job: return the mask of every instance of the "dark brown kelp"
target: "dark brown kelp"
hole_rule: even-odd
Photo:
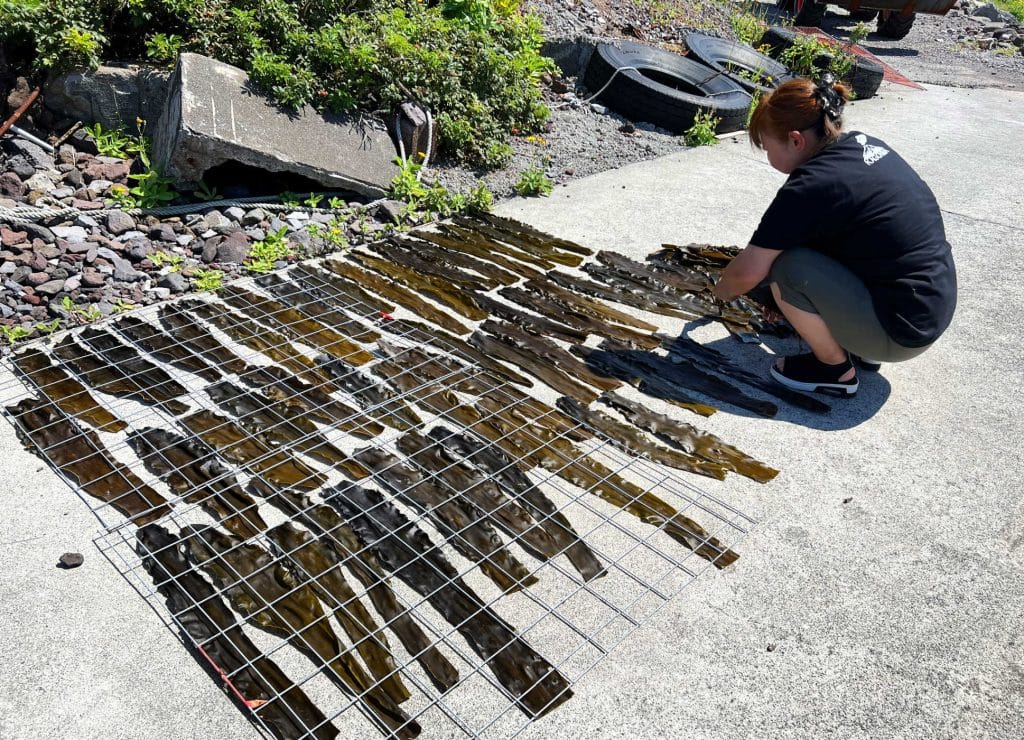
[[[578,535],[567,518],[543,492],[535,485],[518,465],[496,446],[480,442],[476,438],[441,427],[436,427],[428,433],[429,437],[469,461],[487,474],[513,498],[529,510],[557,544],[584,579],[588,581],[605,574],[605,569],[590,548]]]
[[[410,269],[421,275],[439,279],[469,290],[485,290],[497,287],[497,283],[484,275],[472,274],[437,260],[424,259],[415,249],[412,243],[404,243],[399,240],[384,240],[371,243],[367,247],[385,258]],[[427,250],[436,249],[433,245],[426,243]]]
[[[7,409],[26,448],[40,455],[43,460],[53,465],[63,474],[75,481],[87,495],[109,504],[117,511],[139,526],[155,521],[170,511],[164,498],[144,483],[127,467],[116,461],[95,433],[80,428],[53,404],[46,400],[33,398],[24,400]]]
[[[381,259],[366,253],[353,251],[346,254],[347,258],[366,268],[370,269],[423,295],[467,318],[474,320],[486,319],[487,313],[475,304],[472,294],[456,286],[447,280],[419,273],[411,269],[390,261]]]
[[[421,230],[416,232],[417,238],[428,241],[446,249],[475,256],[494,264],[518,277],[533,278],[538,278],[542,276],[541,272],[513,259],[510,259],[494,249],[490,248],[486,243],[479,243],[474,240],[468,240],[452,234]]]
[[[397,440],[398,450],[428,473],[430,481],[449,493],[454,499],[470,501],[496,527],[503,531],[532,555],[542,561],[555,557],[561,550],[547,531],[540,527],[529,512],[517,502],[512,500],[498,487],[496,483],[478,469],[465,464],[460,457],[434,441],[411,431]]]
[[[312,361],[293,346],[287,338],[280,334],[259,325],[219,305],[196,300],[187,300],[180,304],[193,314],[210,322],[234,340],[269,357],[297,375],[301,379],[313,385],[320,386],[329,391],[333,389],[328,380]]]
[[[330,608],[381,689],[398,704],[412,696],[402,681],[385,637],[346,580],[340,565],[340,561],[334,549],[314,539],[311,535],[285,523],[270,530],[266,535],[277,547],[278,555],[288,562],[301,584],[311,587],[325,605]]]
[[[517,309],[503,302],[482,294],[477,296],[478,303],[492,315],[518,326],[531,333],[555,338],[574,343],[583,342],[587,336],[587,332],[553,319],[546,315],[535,315]],[[524,291],[519,291],[528,296],[533,295]]]
[[[691,312],[686,312],[656,304],[644,297],[612,288],[603,284],[557,271],[550,271],[544,276],[547,280],[564,288],[581,294],[632,307],[670,317],[688,320],[701,317]]]
[[[709,372],[718,372],[799,407],[817,413],[826,413],[832,410],[830,406],[815,398],[792,390],[753,374],[739,366],[719,351],[701,344],[683,335],[673,338],[661,335],[662,345],[669,353],[669,358],[675,363],[686,363]]]
[[[465,334],[470,330],[457,319],[404,288],[378,275],[341,260],[329,259],[324,261],[323,266],[336,275],[374,292],[408,309],[417,315],[455,334]]]
[[[585,408],[574,399],[562,396],[557,402],[559,408],[581,423],[586,424],[614,445],[628,452],[674,468],[721,480],[725,478],[727,468],[721,464],[654,444],[634,428],[598,411]]]
[[[166,333],[155,326],[134,316],[125,316],[113,325],[115,329],[141,349],[151,353],[156,358],[178,368],[194,374],[210,382],[216,382],[222,378],[220,372],[186,347],[180,340]]]
[[[207,387],[206,392],[217,405],[237,418],[244,429],[271,447],[290,446],[329,466],[344,466],[347,460],[346,456],[326,439],[308,419],[301,415],[294,413],[284,404],[276,403],[255,393],[249,393],[227,382],[223,382]]]
[[[546,249],[562,250],[583,256],[591,256],[593,251],[574,242],[559,238],[538,230],[527,224],[514,219],[499,216],[493,213],[478,214],[472,221],[469,217],[460,217],[460,221],[468,226],[482,222],[486,223],[506,234],[513,234],[541,245]]]
[[[333,740],[339,732],[293,681],[244,634],[231,611],[209,583],[196,572],[179,551],[182,541],[162,527],[151,523],[138,530],[136,548],[143,566],[164,598],[167,606],[175,621],[203,652],[224,681],[229,682],[247,708],[251,709],[279,740],[297,740],[311,736],[319,740]]]
[[[162,408],[171,413],[178,414],[187,412],[189,407],[173,397],[186,393],[184,389],[161,370],[155,374],[147,370],[160,370],[150,363],[138,366],[140,372],[137,376],[133,371],[135,364],[122,365],[112,358],[115,353],[97,353],[75,342],[69,334],[53,350],[57,357],[67,363],[93,388],[107,394],[136,401],[144,405]]]
[[[599,251],[596,256],[598,262],[614,270],[619,274],[656,291],[671,290],[684,294],[702,291],[711,287],[713,283],[706,276],[695,272],[679,271],[670,272],[656,269],[651,265],[637,262],[617,253],[608,251]]]
[[[228,286],[221,291],[227,303],[245,314],[272,326],[293,340],[302,342],[335,357],[344,358],[350,363],[358,365],[365,364],[373,359],[370,353],[331,328],[313,319],[306,317],[296,309],[237,286]]]
[[[444,223],[437,225],[441,233],[454,239],[459,240],[477,250],[503,254],[516,260],[530,264],[545,270],[555,268],[555,263],[548,259],[538,256],[530,251],[526,251],[513,247],[504,240],[495,239],[484,234],[474,227],[468,229],[452,223]]]
[[[169,333],[173,335],[177,341],[206,362],[215,367],[221,368],[227,372],[241,375],[251,367],[247,363],[216,339],[209,330],[192,316],[186,313],[178,306],[165,306],[159,310],[159,318],[161,323]]]
[[[614,353],[580,345],[573,345],[570,350],[584,359],[587,364],[594,372],[617,378],[634,385],[645,394],[668,401],[702,416],[709,416],[716,411],[715,407],[699,402],[683,389],[674,384],[665,381],[659,376],[650,374],[646,368],[632,365]]]
[[[769,401],[752,398],[735,386],[722,379],[695,366],[672,362],[667,358],[648,351],[637,350],[606,340],[596,352],[608,352],[616,357],[616,361],[633,368],[639,378],[647,380],[654,378],[667,385],[701,393],[722,402],[730,404],[766,417],[774,417],[778,411],[777,405]]]
[[[647,322],[598,301],[562,287],[552,280],[533,280],[525,282],[524,287],[529,290],[544,294],[578,313],[590,316],[601,321],[621,324],[644,331],[655,331],[657,327]]]
[[[229,419],[206,410],[202,410],[180,420],[181,425],[219,453],[221,457],[278,486],[303,491],[312,491],[326,482],[326,478],[293,456],[289,456],[282,451],[273,449],[245,431]]]
[[[52,364],[48,357],[38,349],[32,348],[15,355],[13,359],[13,366],[16,371],[35,386],[38,390],[66,414],[78,420],[89,424],[100,431],[117,432],[124,430],[127,425],[98,403],[79,382],[61,368]]]
[[[597,393],[568,377],[542,358],[531,352],[524,351],[490,335],[477,331],[469,337],[469,342],[482,352],[496,359],[511,363],[545,383],[561,394],[571,396],[589,403],[596,399]]]
[[[375,317],[380,313],[392,313],[396,305],[388,303],[381,297],[368,292],[355,283],[321,268],[307,263],[298,265],[289,273],[289,282],[275,275],[267,275],[256,282],[264,287],[269,286],[283,301],[291,299],[313,301],[326,299],[329,305],[343,307],[361,317]],[[276,292],[278,284],[282,289],[280,293]],[[356,336],[361,341],[372,341]]]
[[[212,450],[196,439],[187,439],[160,429],[146,428],[130,433],[127,441],[148,471],[162,479],[174,493],[190,503],[196,503],[214,519],[239,536],[246,539],[266,530],[267,526],[258,512],[256,502],[242,490],[230,470],[218,462]]]
[[[497,680],[529,717],[541,717],[573,696],[567,680],[547,661],[516,635],[515,630],[490,609],[462,579],[440,551],[423,532],[377,493],[354,485],[341,485],[325,499],[343,515],[364,543],[368,544],[385,566],[400,579],[423,596],[465,639],[473,651],[485,661]]]
[[[481,260],[461,251],[445,248],[433,242],[422,238],[422,232],[397,236],[392,241],[405,249],[411,250],[420,257],[436,264],[457,268],[468,269],[487,278],[488,286],[492,288],[498,285],[509,285],[519,280],[521,276],[504,269],[493,262]]]
[[[450,491],[446,491],[409,463],[378,448],[368,448],[354,452],[354,458],[374,472],[376,478],[406,504],[427,516],[458,552],[472,562],[478,564],[482,572],[505,592],[517,591],[538,581],[526,567],[509,552],[482,512],[468,500],[456,500]]]
[[[726,466],[730,470],[762,483],[772,479],[780,472],[754,459],[710,433],[699,430],[690,425],[651,411],[642,405],[613,393],[604,393],[599,399],[618,411],[635,426],[649,432],[686,452]]]
[[[272,365],[254,368],[240,376],[241,380],[248,385],[261,391],[265,395],[284,406],[286,416],[305,415],[318,422],[334,426],[362,439],[371,439],[384,431],[384,427],[355,409],[341,403],[318,388],[299,380],[282,368]]]
[[[382,422],[399,430],[409,429],[421,423],[420,417],[392,391],[382,384],[374,381],[343,360],[322,357],[318,360],[337,385],[350,394],[368,414]]]
[[[208,527],[187,526],[182,532],[190,559],[197,563],[226,594],[234,607],[254,625],[286,640],[322,669],[334,683],[359,699],[376,723],[399,738],[414,738],[421,729],[381,688],[371,688],[374,682],[347,650],[343,650],[315,594],[310,588],[298,584],[298,580],[282,561],[274,558],[264,549]]]
[[[536,426],[524,429],[517,420],[508,416],[504,409],[487,398],[482,398],[477,404],[489,413],[487,422],[537,464],[579,487],[626,511],[646,523],[663,529],[666,534],[722,569],[733,562],[739,557],[705,531],[698,523],[680,513],[661,499],[617,475],[607,467],[589,458],[578,447],[544,427]]]
[[[399,603],[387,580],[387,575],[374,553],[365,547],[335,510],[323,504],[314,504],[306,497],[286,491],[275,491],[259,481],[254,481],[254,492],[289,516],[295,517],[318,537],[319,541],[331,547],[347,569],[362,583],[377,612],[384,618],[386,625],[398,638],[406,650],[421,666],[437,689],[443,692],[453,687],[459,679],[457,670],[432,643],[412,618],[411,613]]]

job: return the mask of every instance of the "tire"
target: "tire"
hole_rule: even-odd
[[[843,81],[849,85],[856,99],[866,99],[872,97],[877,91],[883,79],[884,69],[879,63],[862,56],[855,56],[853,65],[850,72]],[[783,27],[768,27],[758,44],[768,46],[771,56],[778,59],[781,54],[792,45],[799,32]],[[813,64],[819,69],[827,69],[832,59],[832,54],[826,52],[819,55]]]
[[[706,111],[719,118],[717,133],[726,133],[743,129],[752,97],[732,80],[697,62],[663,50],[628,41],[622,41],[615,45],[599,43],[592,54],[584,78],[584,85],[593,92],[600,92],[598,99],[625,117],[654,124],[678,135],[691,128],[698,113]],[[637,69],[620,71],[625,67],[633,67]]]
[[[820,27],[826,13],[827,5],[822,3],[814,2],[814,0],[795,0],[797,11],[793,21],[794,26]]]
[[[878,14],[879,11],[875,10],[858,10],[849,13],[850,19],[856,21],[867,21],[874,20]]]
[[[904,16],[897,12],[892,11],[890,12],[880,13],[878,17],[877,30],[878,34],[884,37],[897,40],[902,39],[908,34],[914,22],[916,13],[908,16]]]
[[[785,12],[792,13],[796,10],[796,0],[778,0],[777,5],[778,9]]]
[[[729,77],[749,92],[766,93],[782,82],[793,78],[787,67],[768,56],[761,53],[752,47],[737,41],[731,41],[699,33],[690,33],[685,36],[684,42],[691,56],[711,68]],[[744,70],[761,74],[761,80],[757,83],[738,74]]]

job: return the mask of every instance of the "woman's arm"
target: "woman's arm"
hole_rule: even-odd
[[[763,248],[750,244],[735,257],[721,273],[720,277],[713,290],[715,297],[724,301],[729,301],[757,286],[768,276],[771,266],[776,258],[781,254],[781,250],[775,250]]]

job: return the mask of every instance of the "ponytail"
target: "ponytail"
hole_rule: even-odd
[[[847,86],[835,80],[830,73],[825,73],[818,83],[803,78],[787,81],[761,99],[753,114],[748,128],[751,142],[754,146],[763,149],[763,139],[767,136],[777,139],[785,139],[789,131],[803,131],[812,128],[825,146],[837,140],[842,130],[842,114],[845,104],[850,98],[850,92]]]

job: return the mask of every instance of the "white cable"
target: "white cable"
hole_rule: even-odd
[[[611,83],[619,72],[631,70],[640,73],[640,70],[635,67],[629,66],[617,68],[607,82],[595,93],[589,97],[579,102],[583,103],[587,103],[599,96]],[[556,109],[571,105],[573,101],[568,101],[552,107]]]

